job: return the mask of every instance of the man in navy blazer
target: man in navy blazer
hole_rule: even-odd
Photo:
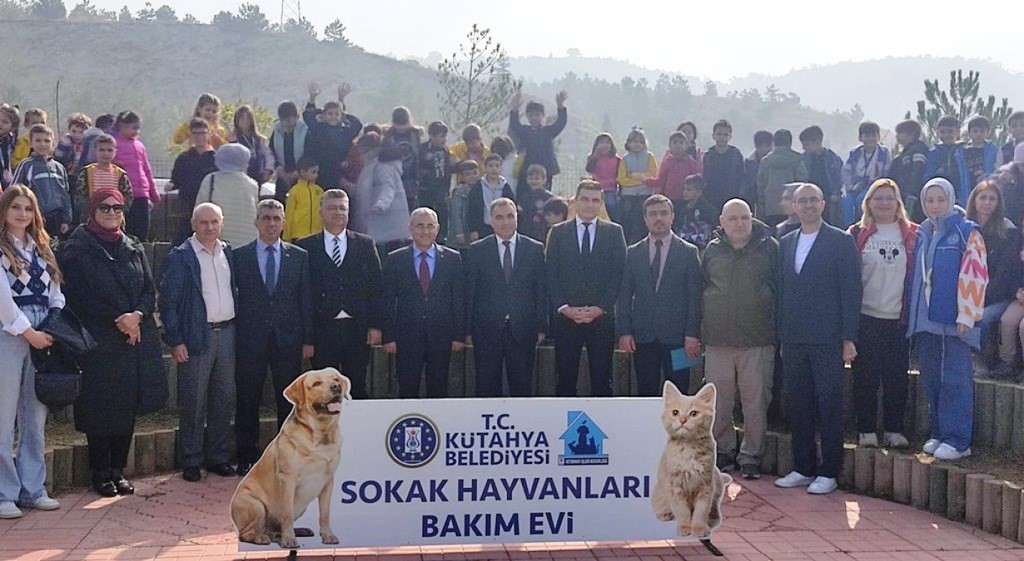
[[[464,349],[465,334],[464,278],[460,253],[435,243],[438,233],[438,220],[436,212],[426,207],[419,207],[412,212],[410,218],[410,233],[414,243],[393,251],[387,257],[384,268],[383,307],[384,320],[382,338],[385,351],[396,355],[396,370],[400,398],[418,398],[421,374],[426,369],[427,397],[446,397],[450,357],[452,352]]]
[[[532,396],[532,377],[536,345],[545,339],[547,313],[543,246],[538,242],[516,232],[518,224],[516,203],[511,199],[502,197],[490,203],[490,221],[495,233],[473,243],[465,254],[463,265],[466,271],[469,342],[474,345],[478,397],[500,397],[502,393],[502,371],[505,366],[510,393],[515,398]]]
[[[602,202],[602,191],[599,183],[589,180],[579,182],[575,202],[577,217],[555,226],[550,230],[546,259],[547,282],[551,306],[556,314],[554,324],[557,379],[556,395],[563,397],[575,397],[577,392],[577,380],[582,347],[587,347],[592,393],[596,396],[612,396],[612,364],[615,342],[615,307],[621,285],[626,249],[622,228],[617,224],[597,218]]]
[[[280,237],[284,224],[284,207],[275,198],[259,201],[255,223],[259,237],[252,242],[234,250],[234,274],[238,288],[238,326],[236,383],[237,387],[236,436],[240,472],[246,473],[259,458],[259,409],[266,373],[270,368],[276,399],[277,416],[279,428],[292,410],[292,405],[282,393],[301,373],[302,361],[313,356],[313,312],[307,252],[299,247],[282,241]]]
[[[644,220],[650,234],[627,249],[626,262],[616,315],[616,327],[620,350],[633,353],[639,396],[661,396],[661,375],[683,389],[689,387],[689,367],[675,369],[673,353],[684,353],[692,360],[699,355],[700,306],[703,282],[697,247],[676,236],[671,229],[674,218],[673,203],[665,196],[658,194],[648,197],[643,204]]]
[[[382,286],[382,270],[374,239],[348,229],[350,201],[346,192],[340,189],[329,189],[320,197],[319,210],[324,226],[324,231],[295,242],[309,254],[310,280],[314,303],[314,354],[311,365],[317,369],[336,367],[352,381],[351,394],[356,399],[367,398],[366,369],[372,345],[379,345],[381,341],[380,299]]]
[[[795,190],[794,200],[802,227],[782,237],[780,249],[782,273],[779,331],[784,365],[784,390],[791,429],[794,471],[774,483],[780,487],[808,486],[809,494],[827,494],[837,487],[836,479],[842,468],[843,451],[842,434],[843,405],[841,380],[844,364],[855,359],[862,291],[859,258],[852,236],[822,221],[822,216],[826,203],[819,187],[806,182]],[[820,434],[821,462],[817,460],[815,432]]]

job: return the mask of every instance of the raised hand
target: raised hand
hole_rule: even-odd
[[[351,85],[347,83],[343,82],[338,86],[337,93],[339,102],[343,101],[347,95],[351,93],[353,89]]]
[[[568,93],[564,90],[560,90],[556,95],[556,104],[558,108],[562,108],[566,99],[568,98]]]
[[[311,102],[315,101],[316,97],[320,95],[321,91],[319,84],[315,81],[313,81],[308,84],[308,90],[309,98]]]
[[[511,98],[510,103],[512,109],[518,111],[522,105],[523,98],[521,90],[517,89]]]

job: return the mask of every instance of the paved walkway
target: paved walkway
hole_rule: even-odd
[[[946,560],[953,561],[1024,560],[1024,546],[896,503],[839,492],[823,497],[812,497],[799,490],[778,490],[767,480],[732,485],[724,502],[725,525],[714,534],[714,542],[730,560],[824,560],[829,561]],[[165,475],[136,481],[137,496],[104,499],[83,490],[62,497],[63,509],[52,512],[30,512],[18,521],[0,521],[0,560],[124,560],[169,559],[211,561],[253,559],[284,559],[285,553],[238,553],[226,508],[237,480],[212,476],[197,484],[186,483],[178,476]],[[699,544],[658,541],[644,542],[530,544],[511,546],[471,546],[341,550],[300,553],[300,561],[350,559],[388,561],[552,559],[662,561],[714,559]]]

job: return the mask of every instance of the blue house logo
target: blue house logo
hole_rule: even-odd
[[[569,411],[567,415],[567,427],[560,437],[564,444],[564,454],[558,457],[559,465],[607,465],[609,461],[609,456],[603,452],[603,443],[608,437],[592,419],[584,411]]]

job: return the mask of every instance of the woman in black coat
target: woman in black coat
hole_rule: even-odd
[[[162,407],[167,395],[167,382],[160,351],[159,334],[153,318],[155,307],[155,287],[144,250],[139,240],[121,232],[126,206],[121,193],[113,189],[99,189],[90,197],[88,222],[76,229],[67,241],[58,247],[58,261],[65,274],[67,307],[76,314],[98,343],[96,351],[78,359],[83,375],[81,392],[74,406],[75,428],[87,436],[93,487],[101,495],[133,494],[135,488],[123,476],[137,414],[153,411]]]
[[[985,296],[985,306],[981,322],[982,348],[986,364],[985,369],[994,368],[996,361],[996,334],[1001,317],[1015,297],[1024,267],[1021,260],[1021,233],[1011,220],[1004,217],[1005,201],[999,185],[994,181],[982,181],[972,191],[968,199],[966,213],[967,217],[980,225],[986,248],[989,278]]]

